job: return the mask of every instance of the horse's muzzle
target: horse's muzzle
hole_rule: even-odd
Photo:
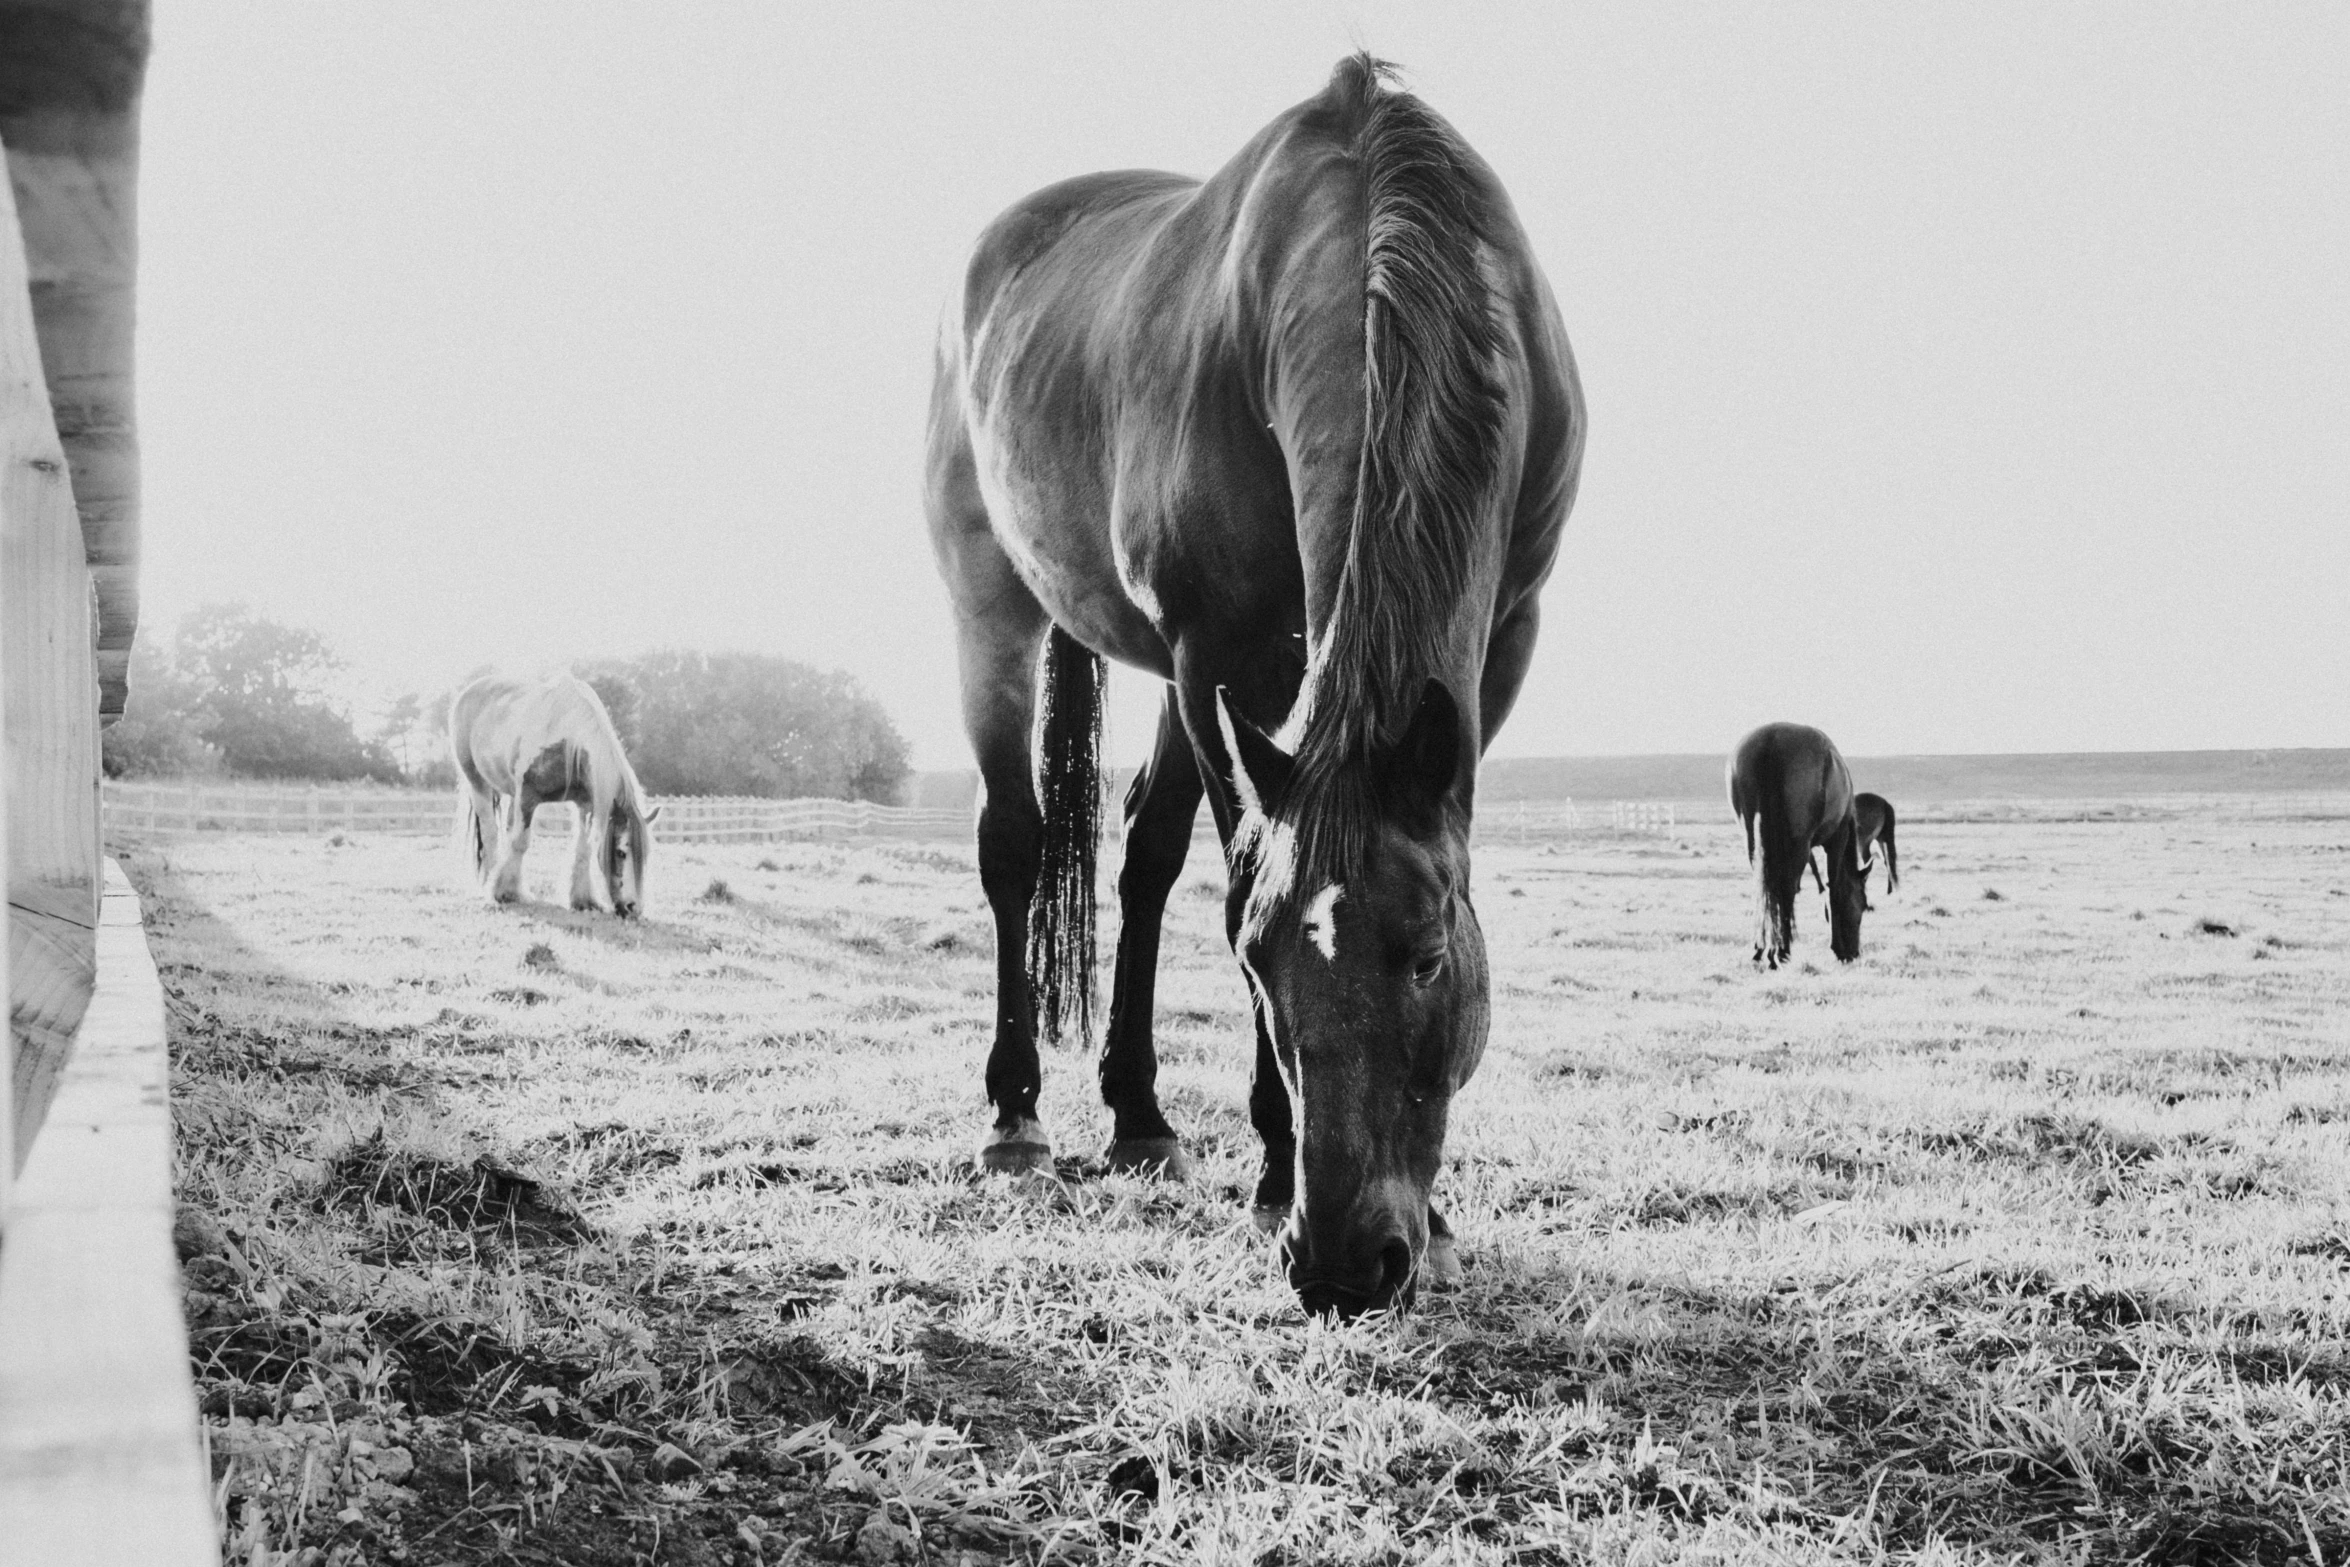
[[[1399,1234],[1392,1236],[1369,1262],[1357,1268],[1310,1267],[1301,1262],[1291,1240],[1284,1238],[1280,1250],[1286,1276],[1307,1314],[1350,1320],[1367,1312],[1391,1308],[1409,1309],[1416,1294],[1416,1266],[1408,1241]]]

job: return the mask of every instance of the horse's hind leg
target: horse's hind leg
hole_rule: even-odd
[[[1156,967],[1165,901],[1184,865],[1203,786],[1171,687],[1161,712],[1153,753],[1134,783],[1127,805],[1124,859],[1119,880],[1121,917],[1111,1009],[1100,1065],[1100,1090],[1115,1119],[1108,1159],[1112,1169],[1157,1171],[1179,1180],[1190,1172],[1177,1135],[1164,1117],[1155,1091],[1156,1063],[1153,1024]]]
[[[1784,849],[1776,874],[1770,877],[1770,918],[1773,929],[1773,967],[1789,962],[1791,958],[1795,925],[1795,908],[1800,892],[1805,866],[1810,863],[1808,847],[1789,844]]]
[[[1030,737],[1035,717],[1038,653],[1050,623],[991,534],[968,471],[949,471],[931,496],[933,533],[956,612],[963,717],[980,775],[977,845],[981,881],[995,925],[997,996],[995,1028],[985,1076],[986,1095],[995,1109],[994,1127],[977,1155],[981,1169],[1004,1172],[1051,1169],[1051,1141],[1037,1114],[1042,1072],[1035,1039],[1036,1005],[1027,970],[1028,921],[1040,875],[1045,827],[1034,784]]]
[[[966,721],[979,767],[981,792],[976,841],[982,884],[993,914],[996,934],[998,999],[995,1032],[985,1074],[986,1095],[996,1111],[994,1126],[978,1157],[982,1168],[1005,1173],[1052,1167],[1051,1141],[1036,1113],[1042,1076],[1035,1036],[1036,1007],[1027,972],[1028,925],[1042,860],[1043,819],[1034,790],[1029,744],[1033,719],[1035,654],[1042,627],[1033,638],[1008,639],[975,650],[966,641],[963,686]]]

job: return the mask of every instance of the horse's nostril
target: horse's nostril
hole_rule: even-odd
[[[1381,1300],[1392,1300],[1401,1292],[1411,1276],[1413,1268],[1412,1254],[1408,1243],[1400,1236],[1391,1240],[1380,1253],[1381,1274],[1378,1295]]]
[[[1299,1291],[1300,1305],[1307,1315],[1345,1321],[1353,1320],[1372,1307],[1369,1298],[1343,1288],[1322,1284],[1309,1284]]]

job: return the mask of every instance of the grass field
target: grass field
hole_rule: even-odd
[[[1903,824],[1904,887],[1878,896],[1860,965],[1838,969],[1809,894],[1794,969],[1757,976],[1735,825],[1685,826],[1679,841],[1592,834],[1480,852],[1478,894],[1497,982],[1493,1047],[1460,1105],[1441,1191],[1468,1273],[1405,1321],[1305,1322],[1250,1227],[1244,991],[1220,942],[1220,869],[1196,860],[1171,903],[1162,998],[1163,1091],[1201,1160],[1183,1188],[1103,1176],[1089,1062],[1051,1056],[1045,1107],[1064,1154],[1059,1182],[975,1179],[990,938],[965,847],[797,845],[657,852],[642,924],[475,902],[440,843],[193,839],[127,854],[171,999],[188,1314],[234,1562],[1174,1562],[2345,1561],[2350,1533],[2350,820],[2258,820],[2220,807],[2172,821]]]

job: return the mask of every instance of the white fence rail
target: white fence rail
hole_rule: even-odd
[[[1544,841],[1565,832],[1580,830],[1584,824],[1582,815],[1572,799],[1499,802],[1484,806],[1475,817],[1473,828],[1476,841],[1484,843],[1522,843]]]
[[[1619,831],[1670,834],[1676,830],[1675,805],[1671,803],[1615,801],[1612,808],[1612,826]]]
[[[102,795],[106,830],[113,838],[198,833],[295,834],[359,833],[435,834],[453,831],[456,799],[452,793],[389,789],[293,788],[213,784],[148,784],[108,781]],[[680,796],[654,799],[662,810],[655,837],[669,843],[748,843],[800,839],[891,838],[961,840],[972,834],[974,818],[968,810],[901,808],[859,801]],[[1479,842],[1534,843],[1597,825],[1571,800],[1494,803],[1479,814],[1475,827]],[[1614,801],[1606,823],[1617,831],[1669,834],[1678,829],[1674,803]],[[551,803],[540,808],[533,825],[537,831],[569,833],[573,808]],[[1212,842],[1213,827],[1203,811],[1195,830]]]
[[[393,790],[271,789],[215,785],[108,783],[102,793],[106,831],[116,836],[210,833],[300,834],[347,833],[430,834],[453,831],[456,799],[452,793]],[[968,812],[897,808],[852,800],[675,797],[655,800],[663,812],[655,830],[659,840],[676,843],[757,842],[809,838],[905,837],[924,838],[968,835],[973,824]],[[573,824],[571,806],[542,805],[533,822],[536,830],[568,832]]]

